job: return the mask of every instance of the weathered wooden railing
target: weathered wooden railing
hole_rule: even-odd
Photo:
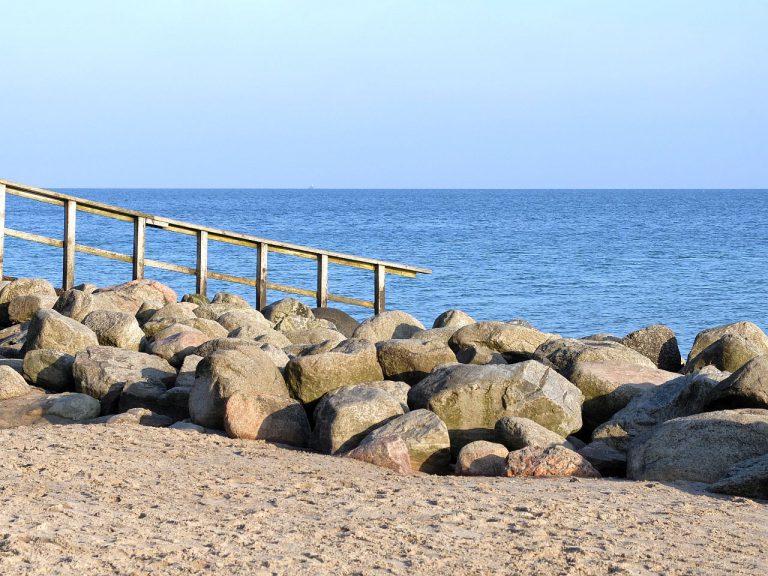
[[[109,259],[133,263],[133,279],[143,278],[146,267],[154,268],[196,276],[196,291],[206,295],[208,278],[255,287],[257,309],[266,307],[268,290],[316,298],[317,306],[324,307],[331,301],[374,309],[377,314],[385,310],[385,279],[387,273],[409,277],[432,272],[426,269],[307,247],[189,223],[139,212],[51,191],[0,180],[0,278],[3,277],[4,235],[64,249],[62,287],[67,290],[75,285],[75,253],[79,252]],[[6,194],[64,207],[64,238],[61,240],[6,227]],[[133,223],[133,251],[131,255],[76,243],[76,211],[88,213]],[[197,237],[197,259],[195,268],[145,258],[147,226]],[[268,282],[267,275],[268,252],[317,260],[317,289],[310,290]],[[208,270],[208,241],[216,241],[255,249],[257,253],[255,277],[244,277]],[[374,271],[374,300],[370,301],[328,293],[328,271],[329,263]]]

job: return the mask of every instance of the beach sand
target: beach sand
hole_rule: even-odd
[[[768,574],[768,505],[764,502],[706,494],[700,485],[598,480],[471,478],[397,475],[364,463],[280,448],[259,442],[232,440],[221,436],[134,426],[117,427],[72,425],[27,427],[0,431],[0,575],[27,574],[434,574]]]

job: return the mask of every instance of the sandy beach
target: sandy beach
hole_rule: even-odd
[[[4,454],[0,467],[0,573],[7,576],[18,574],[445,574],[767,574],[768,508],[765,502],[706,494],[701,485],[648,483],[611,480],[468,478],[416,475],[405,477],[356,461],[286,449],[255,441],[245,441],[184,431],[133,426],[74,425],[25,427],[0,431]]]

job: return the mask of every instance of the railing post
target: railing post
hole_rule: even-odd
[[[146,218],[138,216],[134,220],[134,226],[133,263],[133,269],[132,276],[134,280],[144,278],[144,266],[146,243]]]
[[[200,229],[197,233],[197,252],[196,275],[196,293],[206,296],[207,292],[208,262],[208,232]]]
[[[265,243],[258,243],[257,268],[256,295],[256,310],[263,310],[267,304],[267,272],[268,250],[269,245]]]
[[[67,291],[74,286],[75,280],[75,249],[76,243],[75,239],[76,235],[76,201],[72,200],[66,200],[64,205],[65,211],[64,236],[63,257],[63,275],[62,288]]]
[[[328,256],[320,253],[317,257],[317,286],[316,297],[317,307],[320,308],[327,307],[328,303]]]
[[[4,279],[4,248],[5,226],[5,212],[6,192],[6,188],[4,184],[0,184],[0,280]]]
[[[385,311],[385,282],[386,270],[385,266],[381,264],[377,264],[375,269],[374,276],[375,285],[374,288],[374,310],[377,315]]]

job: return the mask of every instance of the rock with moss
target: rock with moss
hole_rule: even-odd
[[[456,356],[449,346],[439,341],[419,340],[412,339],[395,339],[378,342],[376,346],[378,360],[385,378],[391,380],[400,380],[414,385],[433,371],[436,367],[444,364],[456,362]]]
[[[53,392],[65,392],[74,390],[74,382],[73,371],[74,355],[47,349],[40,349],[28,352],[23,359],[23,371],[26,378],[35,385]]]
[[[667,371],[678,372],[681,367],[681,356],[676,336],[673,330],[662,324],[655,324],[630,333],[620,340],[622,344],[642,354],[651,360],[659,369]]]
[[[96,335],[100,345],[117,347],[137,351],[142,348],[145,338],[145,334],[135,317],[123,312],[102,310],[97,310],[90,313],[83,321],[83,325],[91,329]]]
[[[742,321],[710,328],[703,330],[697,334],[688,357],[688,363],[706,348],[724,336],[728,334],[740,336],[748,340],[764,353],[768,353],[768,336],[753,322]]]
[[[53,310],[39,310],[29,323],[28,334],[22,352],[24,354],[31,350],[44,349],[54,350],[73,355],[89,347],[98,345],[98,339],[96,335],[91,329],[72,319],[64,316]]]
[[[534,353],[540,345],[555,337],[532,328],[504,322],[476,322],[460,328],[450,339],[449,343],[459,361],[468,364],[486,364],[491,363],[495,355],[500,355],[508,362],[516,362],[531,359]]]
[[[715,341],[689,360],[682,371],[688,373],[698,371],[707,366],[713,366],[722,371],[735,372],[752,359],[765,353],[760,345],[753,339],[749,339],[739,335],[728,333]]]

